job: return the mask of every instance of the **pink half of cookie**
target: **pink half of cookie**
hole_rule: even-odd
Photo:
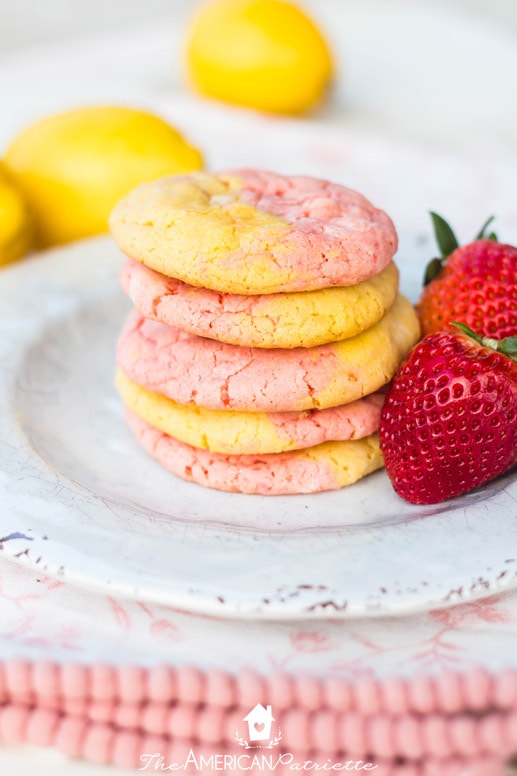
[[[196,448],[179,441],[150,426],[138,416],[127,410],[126,419],[132,431],[145,450],[166,469],[185,480],[219,490],[249,494],[272,495],[305,494],[337,489],[349,485],[382,466],[383,462],[377,435],[355,441],[331,442],[304,450],[268,455],[223,455]]]
[[[397,250],[398,240],[393,223],[386,212],[375,207],[360,193],[339,184],[307,176],[286,176],[267,171],[248,169],[239,169],[222,172],[220,177],[239,178],[242,187],[239,193],[239,201],[276,216],[291,224],[291,233],[285,237],[285,244],[297,247],[292,256],[293,268],[312,277],[312,288],[340,285],[352,285],[376,274],[387,265]],[[278,261],[282,262],[284,256],[280,250]],[[304,284],[296,290],[307,290]]]

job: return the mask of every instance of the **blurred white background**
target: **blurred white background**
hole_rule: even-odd
[[[77,33],[84,34],[133,26],[142,23],[163,22],[185,18],[200,3],[196,0],[45,0],[39,3],[32,0],[0,0],[0,52],[42,42],[52,42]],[[449,8],[457,6],[499,22],[517,27],[517,2],[513,0],[413,0],[412,5],[425,4]],[[305,0],[303,4],[317,15],[319,7],[329,4],[328,0]],[[345,15],[347,6],[357,5],[357,0],[330,2]]]
[[[344,124],[348,129],[381,134],[384,138],[459,152],[517,155],[517,0],[300,0],[302,4],[318,22],[333,46],[338,66],[338,78],[332,100],[320,114],[325,120]],[[184,96],[181,54],[186,23],[200,0],[18,0],[12,3],[0,0],[0,150],[24,125],[55,110],[87,104],[114,101],[149,107],[174,95]]]

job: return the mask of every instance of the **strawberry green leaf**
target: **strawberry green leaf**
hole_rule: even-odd
[[[517,336],[513,336],[498,340],[494,338],[483,337],[474,332],[471,328],[462,323],[455,321],[450,324],[459,329],[466,335],[473,339],[480,345],[502,353],[511,359],[517,362]]]
[[[447,257],[460,246],[453,231],[447,222],[440,216],[434,212],[430,212],[436,240],[442,254],[443,259]]]
[[[491,241],[498,242],[498,240],[497,236],[495,232],[490,232],[486,238],[486,239]]]
[[[454,326],[462,331],[462,333],[475,340],[479,345],[484,345],[483,338],[475,332],[469,327],[467,325],[457,321],[451,322],[451,324],[453,326]],[[497,343],[497,340],[493,340],[491,341]]]
[[[425,271],[423,282],[424,286],[428,285],[431,281],[435,279],[441,270],[443,265],[443,260],[439,258],[433,258],[428,264]]]
[[[494,220],[495,216],[491,215],[486,221],[477,235],[474,239],[474,241],[485,239],[493,239],[497,242],[497,239],[493,231],[488,236],[485,234],[487,229]]]
[[[512,359],[512,360],[517,361],[517,336],[513,336],[502,339],[499,343],[498,350],[506,355]]]

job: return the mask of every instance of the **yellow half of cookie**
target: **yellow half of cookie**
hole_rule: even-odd
[[[308,348],[353,337],[377,323],[393,305],[397,296],[399,275],[397,268],[393,262],[377,275],[354,286],[329,288],[316,291],[267,295],[253,298],[253,308],[229,313],[225,311],[211,324],[209,333],[201,335],[238,345],[265,348],[279,348],[292,349],[298,347]]]

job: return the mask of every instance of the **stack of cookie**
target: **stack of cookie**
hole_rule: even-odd
[[[391,219],[359,194],[344,187],[308,177],[287,177],[251,169],[215,175],[201,173],[167,178],[138,187],[117,206],[111,217],[111,230],[121,250],[130,258],[121,271],[121,284],[135,305],[119,337],[117,386],[126,408],[128,424],[144,448],[165,467],[186,480],[224,490],[266,494],[306,493],[341,488],[383,465],[377,435],[383,387],[391,380],[405,354],[419,338],[419,326],[411,304],[398,293],[398,272],[392,261],[398,243]]]

